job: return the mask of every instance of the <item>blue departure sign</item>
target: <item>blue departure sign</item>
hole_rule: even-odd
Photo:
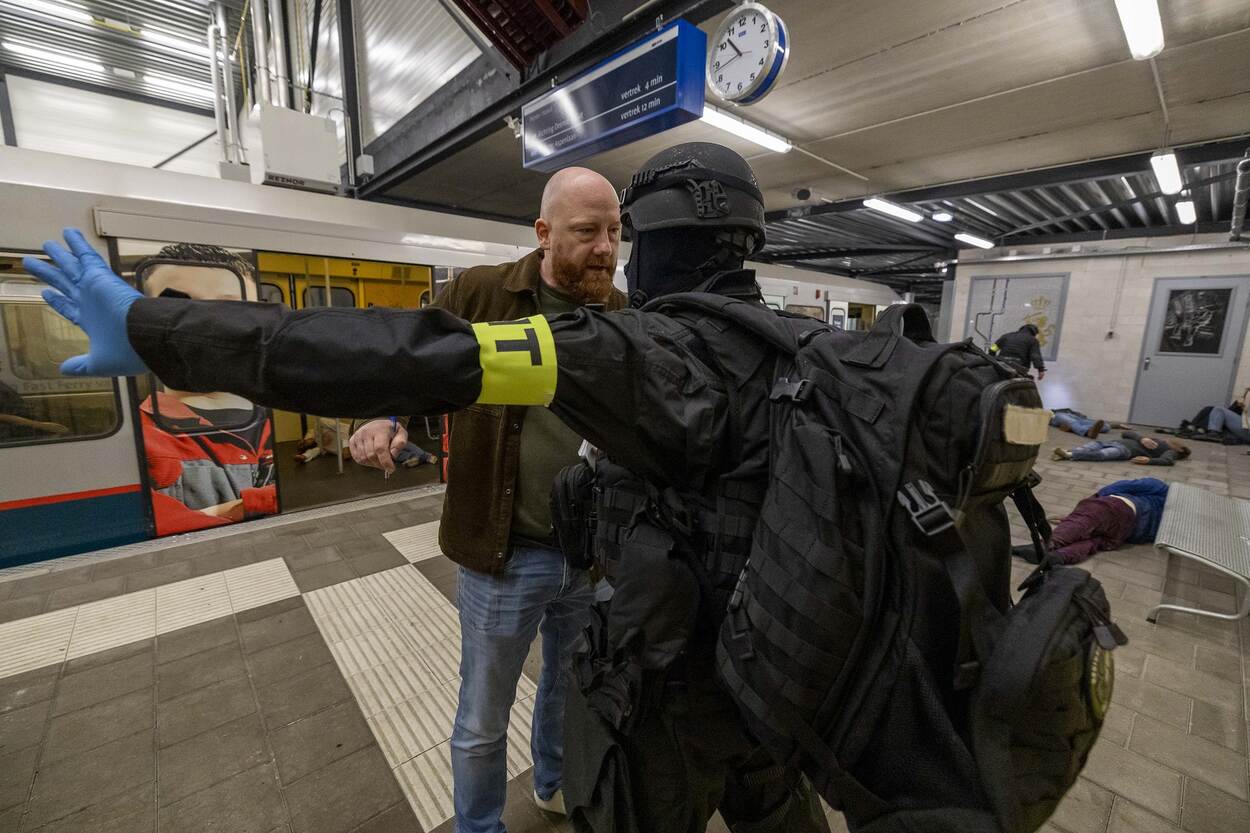
[[[703,114],[706,36],[698,27],[680,19],[643,40],[615,54],[587,72],[525,104],[522,110],[523,140],[523,167],[549,173],[582,159],[699,118]]]

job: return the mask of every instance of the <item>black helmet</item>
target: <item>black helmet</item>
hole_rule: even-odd
[[[1020,329],[1029,333],[1034,336],[1038,335],[1040,331],[1036,324],[1029,323],[1025,323]]]
[[[750,234],[752,241],[744,255],[752,254],[763,247],[765,235],[763,197],[751,167],[744,158],[729,148],[712,143],[692,142],[674,146],[651,157],[634,176],[621,196],[623,222],[636,232],[688,227],[739,229]]]

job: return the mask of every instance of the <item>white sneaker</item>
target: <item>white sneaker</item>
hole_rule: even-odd
[[[539,797],[536,791],[533,794],[534,802],[538,808],[547,812],[563,816],[567,815],[563,794],[561,789],[557,789],[550,798],[545,800]]]

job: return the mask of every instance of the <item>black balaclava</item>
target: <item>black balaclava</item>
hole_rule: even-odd
[[[648,300],[666,294],[691,290],[717,273],[742,268],[743,258],[717,229],[701,229],[686,227],[634,232],[631,242],[631,253],[624,270],[627,280],[628,294],[632,306],[640,306]]]

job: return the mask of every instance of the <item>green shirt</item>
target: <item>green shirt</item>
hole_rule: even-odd
[[[517,479],[511,530],[514,536],[540,542],[552,542],[552,527],[549,501],[554,478],[561,469],[577,462],[582,438],[546,408],[532,406],[526,410],[521,436]],[[574,311],[580,306],[570,298],[540,281],[538,288],[539,313],[549,316]]]

